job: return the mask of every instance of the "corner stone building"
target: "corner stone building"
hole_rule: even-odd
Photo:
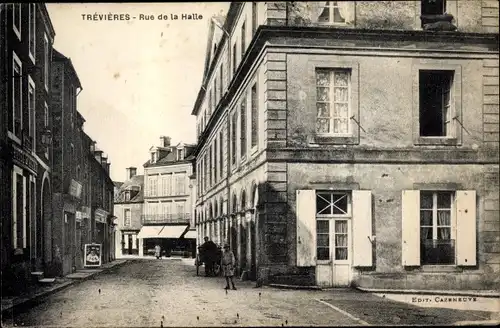
[[[368,288],[444,289],[496,289],[500,287],[499,190],[498,1],[439,1],[364,1],[231,3],[227,17],[214,17],[210,24],[203,82],[192,113],[197,117],[198,144],[196,155],[197,192],[196,223],[199,231],[217,241],[229,242],[236,255],[242,277],[258,280],[258,284],[277,283],[328,286],[358,286]]]

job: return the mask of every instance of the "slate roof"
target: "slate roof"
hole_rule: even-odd
[[[119,189],[115,197],[114,202],[117,203],[142,203],[144,200],[144,175],[137,175],[122,183],[116,181],[115,184]],[[139,192],[129,201],[125,201],[125,190],[130,189],[128,188],[134,186],[139,187]]]

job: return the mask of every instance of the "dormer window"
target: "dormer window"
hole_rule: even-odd
[[[126,201],[130,201],[130,190],[126,190],[124,193],[124,200]]]
[[[183,152],[183,149],[178,149],[177,152],[177,160],[183,160],[183,154],[184,156]]]
[[[318,23],[329,24],[344,24],[346,23],[345,19],[346,15],[345,10],[345,1],[327,1],[325,6],[321,14],[318,19]]]
[[[151,163],[155,163],[157,159],[157,154],[156,152],[152,152],[151,155]]]

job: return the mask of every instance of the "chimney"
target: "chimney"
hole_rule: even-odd
[[[127,180],[132,178],[133,177],[137,174],[137,168],[135,167],[130,167],[126,169],[126,176]]]
[[[169,147],[171,142],[171,138],[167,136],[161,136],[160,139],[160,146],[163,147]]]
[[[101,158],[101,163],[104,167],[107,163],[107,155],[105,155],[103,154]]]
[[[101,160],[102,154],[103,152],[99,150],[96,150],[94,153],[95,159],[100,163],[102,163],[102,158]]]

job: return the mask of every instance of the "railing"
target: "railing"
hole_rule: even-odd
[[[450,239],[448,240],[443,240],[430,239],[426,240],[421,240],[421,258],[422,264],[455,264],[455,240]]]
[[[186,224],[190,223],[191,213],[175,213],[171,214],[149,214],[141,215],[141,221],[143,225],[148,224],[154,224],[177,223],[181,223]]]

